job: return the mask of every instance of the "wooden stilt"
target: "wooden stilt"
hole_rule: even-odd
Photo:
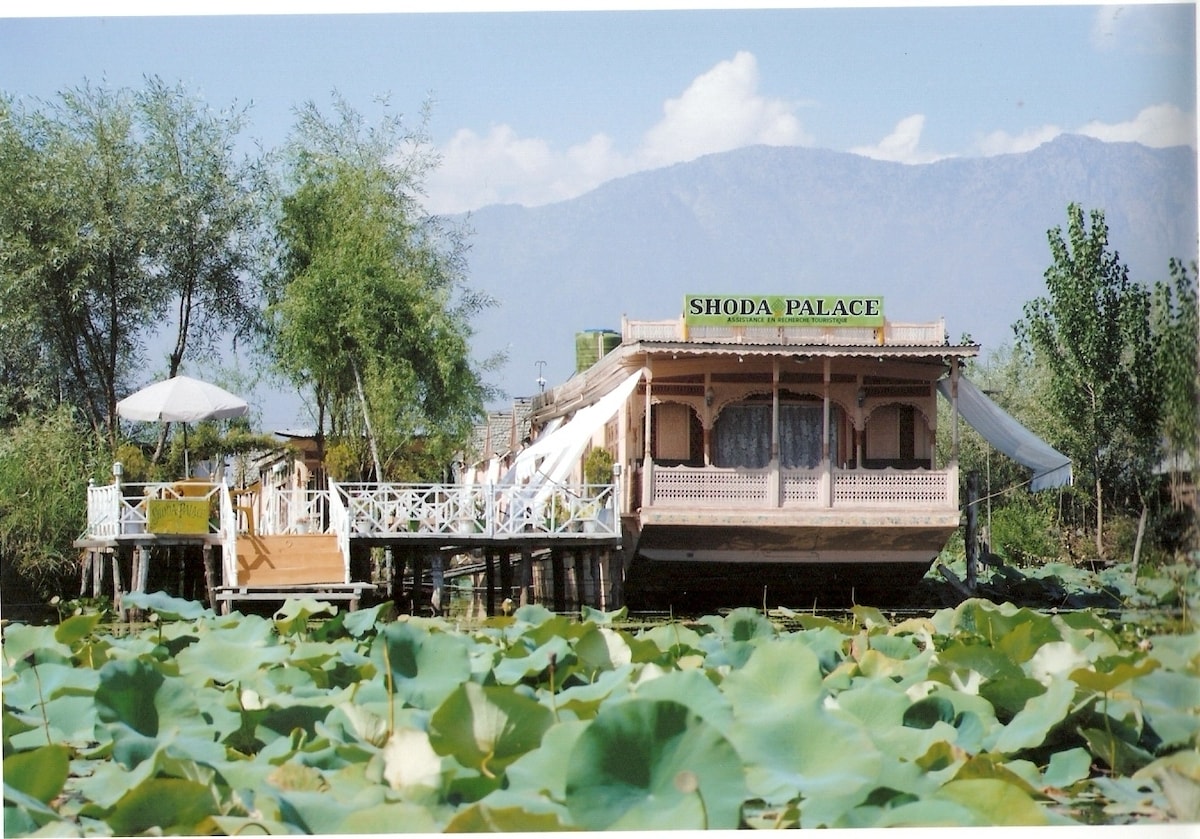
[[[443,615],[444,597],[444,557],[440,551],[433,554],[430,562],[432,586],[431,606],[435,616]]]
[[[92,596],[97,599],[102,595],[103,589],[103,564],[98,555],[95,555],[95,560],[92,566]]]
[[[521,553],[521,571],[520,594],[518,599],[521,606],[529,605],[531,597],[531,592],[533,580],[533,572],[532,549],[528,547],[523,547]]]
[[[551,564],[553,599],[553,610],[560,613],[566,611],[565,582],[565,573],[563,553],[561,548],[555,546],[551,551]]]
[[[410,605],[409,614],[418,615],[418,608],[424,605],[423,598],[423,588],[422,581],[424,571],[423,555],[418,551],[414,551],[411,556],[412,572],[412,580],[409,603]]]
[[[576,609],[579,609],[588,602],[587,595],[587,575],[585,571],[585,566],[584,553],[582,549],[575,549],[573,552],[573,561],[575,584],[575,602]]]
[[[513,574],[510,554],[506,551],[502,551],[499,556],[500,570],[500,587],[501,601],[511,598],[513,586]]]
[[[406,602],[404,588],[404,576],[408,552],[404,549],[398,548],[393,550],[390,583],[390,595],[397,613],[404,613]]]
[[[978,536],[977,509],[979,486],[979,471],[972,470],[967,474],[966,489],[967,494],[966,505],[966,530],[964,539],[966,559],[966,588],[973,593],[976,589],[978,553]]]
[[[496,601],[495,590],[496,579],[495,558],[494,552],[490,549],[484,550],[485,574],[485,603],[486,615],[490,617],[495,615]]]
[[[604,601],[602,593],[598,549],[592,548],[587,549],[589,569],[592,581],[592,589],[595,609],[604,609]]]
[[[202,557],[204,577],[206,603],[215,613],[218,609],[218,605],[215,599],[217,584],[213,545],[205,544],[202,548]]]
[[[115,549],[110,553],[113,585],[113,597],[112,599],[114,611],[121,619],[124,619],[123,590],[120,569],[120,554],[119,550]]]

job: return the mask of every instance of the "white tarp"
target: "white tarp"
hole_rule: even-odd
[[[581,457],[590,439],[615,414],[631,395],[642,375],[640,369],[598,400],[578,410],[570,419],[547,434],[543,433],[536,441],[518,455],[502,483],[528,484],[533,488],[550,490],[555,485],[564,482]]]
[[[1050,446],[1018,422],[965,377],[958,379],[958,410],[965,421],[978,432],[995,448],[1032,471],[1031,490],[1036,491],[1070,484],[1072,480],[1072,467],[1070,459]],[[943,379],[938,382],[938,391],[951,402],[950,380]]]

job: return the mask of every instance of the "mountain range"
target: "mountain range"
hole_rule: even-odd
[[[1167,279],[1169,258],[1198,259],[1197,156],[1188,146],[1163,149],[1064,135],[1029,152],[982,158],[954,158],[918,165],[884,162],[853,154],[803,147],[748,147],[610,181],[577,198],[538,207],[491,205],[459,218],[469,228],[468,285],[494,297],[498,304],[475,318],[474,354],[479,359],[503,350],[508,360],[486,378],[506,394],[493,407],[536,392],[539,372],[554,386],[575,372],[575,333],[595,329],[619,330],[623,314],[636,321],[678,318],[685,294],[882,294],[886,316],[893,321],[931,321],[943,316],[952,342],[967,334],[987,352],[1010,342],[1025,303],[1045,293],[1043,276],[1051,261],[1047,231],[1066,226],[1069,203],[1105,212],[1110,245],[1138,282]]]

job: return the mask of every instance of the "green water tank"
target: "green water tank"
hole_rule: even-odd
[[[620,344],[621,337],[618,332],[606,329],[591,329],[576,334],[576,372],[581,372],[592,366],[601,358]]]

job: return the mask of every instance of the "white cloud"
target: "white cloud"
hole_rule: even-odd
[[[1001,130],[989,133],[976,142],[976,149],[983,157],[1005,154],[1026,152],[1052,140],[1064,132],[1059,126],[1047,125],[1025,130],[1015,136]]]
[[[647,133],[637,157],[641,166],[649,168],[691,160],[704,155],[756,144],[783,146],[812,143],[793,112],[794,106],[781,100],[764,98],[757,93],[759,78],[756,58],[750,53],[741,51],[731,60],[721,62],[694,80],[679,98],[668,100],[663,107],[663,119]]]
[[[495,203],[517,203],[534,206],[577,196],[608,180],[638,171],[691,160],[703,155],[755,144],[800,145],[813,143],[794,114],[796,104],[760,96],[757,62],[752,53],[740,52],[697,77],[679,97],[664,102],[662,119],[647,131],[637,149],[626,155],[617,151],[608,136],[600,134],[560,152],[543,140],[522,137],[509,125],[494,126],[484,136],[461,128],[440,152],[443,160],[427,181],[427,210],[439,213],[459,212]]]
[[[1109,124],[1096,121],[1090,122],[1079,128],[1078,133],[1110,142],[1136,142],[1151,147],[1158,148],[1185,145],[1195,148],[1197,144],[1197,124],[1195,114],[1187,114],[1172,104],[1158,104],[1143,109],[1132,120],[1121,123]]]
[[[849,152],[875,159],[908,164],[916,164],[933,162],[947,156],[941,154],[920,150],[919,145],[924,126],[925,118],[924,114],[913,114],[899,121],[891,133],[875,145],[854,147]]]
[[[1116,123],[1092,121],[1068,131],[1052,124],[1029,129],[1017,135],[1011,135],[1003,131],[995,131],[976,142],[976,151],[985,156],[1028,151],[1064,133],[1080,134],[1108,142],[1135,142],[1149,147],[1160,148],[1184,145],[1197,148],[1197,123],[1195,114],[1188,114],[1172,104],[1158,104],[1142,109],[1132,120]]]

